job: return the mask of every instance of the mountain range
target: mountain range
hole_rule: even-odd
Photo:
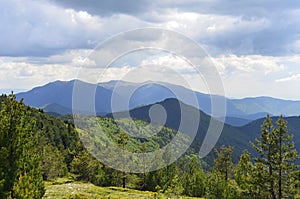
[[[94,95],[95,103],[95,111],[97,115],[105,115],[112,112],[117,112],[156,103],[169,98],[177,98],[180,96],[179,100],[186,104],[191,105],[201,110],[206,114],[211,115],[211,96],[208,94],[197,92],[181,86],[162,82],[154,82],[134,83],[122,81],[112,81],[96,84],[92,84],[77,80],[69,81],[57,81],[38,87],[26,92],[17,93],[17,99],[24,98],[24,102],[31,106],[42,109],[47,112],[63,115],[68,113],[72,113],[72,98],[74,86],[81,89],[83,93],[79,97],[81,101],[85,101],[88,94],[91,93]],[[285,100],[268,97],[250,97],[252,98],[234,99],[226,98],[226,117],[221,119],[225,119],[225,122],[237,126],[242,126],[256,119],[266,116],[267,114],[277,116],[281,114],[285,116],[295,116],[300,115],[300,101]],[[116,104],[120,104],[126,100],[124,96],[128,95],[129,92],[131,95],[127,107],[115,107],[112,111],[112,98]],[[196,97],[198,104],[191,104],[189,99],[193,93]]]
[[[202,111],[181,102],[176,99],[167,99],[152,105],[150,105],[136,108],[129,111],[131,118],[138,120],[143,120],[148,122],[152,122],[150,117],[151,107],[154,105],[159,105],[165,109],[167,117],[164,124],[167,127],[178,130],[182,122],[182,116],[187,121],[194,121],[198,114],[200,118],[195,138],[191,146],[193,150],[198,152],[203,144],[211,144],[209,143],[203,143],[205,136],[207,136],[210,123],[211,117]],[[261,131],[261,126],[265,118],[261,118],[253,121],[244,126],[236,127],[225,123],[219,137],[214,134],[211,135],[211,138],[217,139],[216,147],[221,147],[222,145],[229,146],[233,146],[234,148],[233,160],[237,162],[239,157],[246,148],[252,155],[256,154],[249,142],[255,143],[255,139],[260,137]],[[300,138],[300,116],[292,116],[283,118],[288,122],[288,132],[293,133],[296,138]],[[106,116],[116,119],[126,118],[128,114],[125,112],[118,112],[113,114],[109,114]],[[180,131],[189,135],[194,129],[190,126],[195,124],[189,125],[182,125]],[[294,139],[297,151],[300,151],[300,139]],[[211,152],[206,158],[211,164],[214,154],[212,150]],[[271,117],[275,126],[278,117]],[[210,140],[212,139],[207,139],[206,142]]]
[[[56,116],[72,113],[72,101],[74,85],[80,88],[84,91],[78,96],[80,101],[84,101],[89,92],[93,92],[95,99],[95,111],[98,115],[116,118],[114,119],[128,117],[128,112],[131,118],[151,122],[151,107],[159,107],[164,109],[166,117],[165,120],[158,120],[154,122],[164,122],[162,124],[173,129],[178,130],[188,135],[196,129],[192,128],[197,121],[196,137],[191,145],[191,150],[199,151],[205,139],[211,119],[210,112],[210,95],[202,93],[195,92],[200,107],[198,107],[188,104],[189,100],[184,98],[194,91],[188,89],[181,86],[157,82],[146,82],[141,84],[119,81],[112,81],[104,83],[100,83],[96,85],[76,80],[66,82],[62,81],[53,82],[40,87],[37,87],[27,92],[17,94],[18,99],[24,98],[25,104],[42,109],[49,114]],[[237,161],[240,154],[246,149],[252,154],[256,154],[250,146],[249,141],[254,142],[259,136],[261,131],[260,127],[267,114],[273,115],[274,123],[278,117],[276,115],[283,114],[288,123],[288,128],[296,137],[300,137],[300,117],[298,116],[300,112],[300,101],[294,101],[277,99],[268,97],[236,99],[226,99],[227,113],[221,135],[210,142],[218,140],[215,146],[228,145],[234,146],[234,161]],[[119,106],[112,115],[111,102],[113,97],[117,99],[116,103],[124,101],[126,92],[131,93],[128,106],[130,110],[123,111]],[[298,151],[300,151],[300,140],[295,138],[295,144]],[[214,153],[210,153],[207,157],[207,162],[212,162]],[[183,116],[188,123],[180,128]],[[180,93],[181,99],[176,99],[175,93]],[[196,121],[197,115],[200,115],[200,120]],[[118,89],[114,90],[117,84]],[[216,120],[217,124],[222,123]]]

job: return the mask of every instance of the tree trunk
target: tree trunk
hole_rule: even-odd
[[[122,185],[123,188],[126,188],[126,181],[125,172],[123,172]]]
[[[271,191],[272,197],[273,199],[277,199],[276,194],[274,188],[274,181],[272,180],[270,181]],[[270,177],[272,178],[273,173],[272,166],[269,166]]]
[[[282,149],[281,151],[282,147],[282,138],[280,135],[279,140],[280,138],[279,143],[279,152],[280,160],[279,165],[280,163],[279,168],[279,183],[278,181],[279,188],[278,199],[281,199],[282,197],[282,170],[281,166],[282,160]]]
[[[276,199],[276,194],[274,188],[274,182],[272,178],[273,176],[273,169],[272,167],[270,153],[271,155],[271,149],[269,145],[268,157],[269,165],[269,172],[270,182],[270,186],[272,197],[272,199]]]

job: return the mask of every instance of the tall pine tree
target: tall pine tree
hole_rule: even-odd
[[[223,145],[220,149],[220,151],[216,149],[215,150],[217,157],[214,161],[214,170],[219,172],[224,175],[226,181],[228,181],[232,174],[233,168],[232,155],[233,151],[233,147],[226,147]]]
[[[12,93],[1,103],[0,120],[0,198],[6,198],[10,197],[15,198],[31,198],[35,199],[42,198],[45,192],[42,177],[40,158],[37,152],[37,138],[36,133],[37,131],[35,123],[31,116],[30,108],[26,107],[22,101],[20,102],[16,101],[15,97]]]
[[[272,120],[268,115],[262,126],[262,131],[260,139],[256,139],[256,144],[251,143],[253,147],[259,154],[258,158],[254,158],[254,166],[252,184],[260,188],[256,189],[265,197],[270,197],[274,199],[289,198],[293,197],[294,186],[293,179],[292,177],[297,167],[295,162],[298,158],[297,152],[294,148],[294,144],[292,141],[293,136],[288,134],[287,126],[287,122],[283,120],[282,116],[280,116],[276,123],[277,124],[277,128],[273,125]]]

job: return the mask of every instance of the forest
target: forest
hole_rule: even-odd
[[[299,155],[295,147],[293,133],[288,131],[288,124],[284,117],[280,116],[275,121],[267,115],[261,126],[261,131],[255,142],[250,142],[254,155],[245,149],[238,159],[234,160],[233,155],[235,150],[239,150],[230,145],[224,145],[216,147],[209,159],[201,159],[198,155],[197,147],[193,145],[178,159],[174,160],[167,149],[164,154],[154,157],[169,166],[154,171],[141,173],[122,172],[111,168],[100,162],[83,144],[81,137],[86,135],[95,140],[99,150],[105,150],[105,143],[109,141],[114,143],[122,149],[133,152],[141,153],[161,148],[167,145],[175,135],[180,134],[183,143],[190,138],[187,135],[169,127],[162,127],[160,132],[153,136],[145,138],[137,138],[129,135],[140,130],[130,121],[124,119],[115,120],[109,117],[97,117],[95,121],[86,116],[81,116],[91,123],[96,122],[101,125],[106,136],[102,139],[95,138],[94,132],[87,133],[84,124],[81,128],[75,127],[72,115],[67,115],[54,117],[47,114],[42,110],[33,108],[25,105],[22,100],[17,101],[14,94],[0,96],[0,198],[31,198],[38,199],[43,197],[47,191],[47,183],[63,177],[67,177],[79,182],[89,182],[98,187],[116,187],[120,189],[128,189],[154,192],[153,199],[165,196],[169,198],[198,197],[209,199],[219,198],[230,199],[240,198],[263,199],[300,198],[300,175],[298,161]],[[135,124],[147,126],[147,121],[134,120]],[[87,198],[72,193],[68,198]],[[111,158],[118,157],[113,151],[109,151]],[[152,129],[149,128],[142,133],[151,134]]]

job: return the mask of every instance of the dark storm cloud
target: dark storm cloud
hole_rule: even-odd
[[[253,54],[276,55],[283,55],[291,53],[299,53],[298,49],[291,49],[291,45],[299,39],[300,27],[299,17],[300,1],[286,0],[288,1],[272,0],[263,0],[259,1],[247,0],[240,1],[224,0],[179,0],[175,1],[167,0],[163,1],[155,0],[152,1],[148,0],[143,1],[127,0],[122,1],[112,0],[113,1],[97,0],[84,1],[78,0],[51,0],[66,8],[72,8],[76,10],[84,10],[94,15],[105,16],[121,13],[136,16],[141,19],[153,23],[164,23],[164,18],[160,19],[159,16],[153,17],[146,13],[153,12],[157,12],[163,14],[168,10],[173,9],[179,12],[192,12],[213,15],[220,15],[236,17],[241,17],[243,21],[250,21],[264,19],[270,22],[256,31],[249,30],[251,27],[241,30],[239,29],[221,33],[216,36],[207,36],[205,41],[198,41],[212,46],[220,51],[227,51],[238,54]]]
[[[0,42],[0,56],[48,56],[62,53],[67,50],[74,49],[92,49],[98,43],[120,32],[136,28],[141,28],[150,26],[166,28],[169,22],[179,23],[178,28],[170,28],[190,36],[195,40],[213,50],[212,55],[227,52],[239,55],[255,54],[268,55],[284,55],[300,53],[300,1],[279,1],[263,0],[259,1],[247,0],[240,1],[226,0],[165,0],[161,1],[155,0],[145,0],[141,1],[133,0],[56,0],[33,1],[2,0],[0,10],[1,33]],[[192,23],[184,20],[179,21],[186,12],[197,13],[200,17]],[[206,30],[211,26],[222,26],[221,31],[210,32]],[[213,19],[211,24],[202,23],[207,17],[201,18],[201,15],[206,15]],[[232,21],[226,21],[221,18],[232,18]],[[141,35],[139,40],[143,40]]]

